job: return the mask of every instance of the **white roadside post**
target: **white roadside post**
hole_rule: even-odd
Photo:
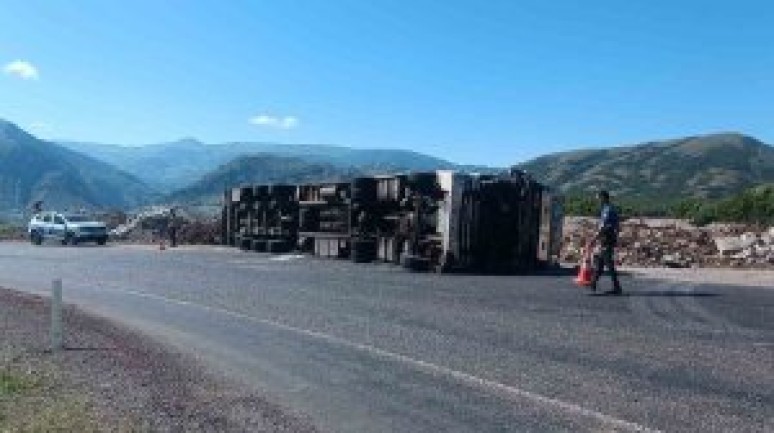
[[[63,347],[62,314],[62,279],[55,279],[52,283],[51,310],[51,324],[50,335],[51,351],[60,351]]]

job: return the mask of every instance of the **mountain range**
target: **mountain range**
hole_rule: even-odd
[[[191,185],[176,191],[170,196],[170,200],[176,202],[206,204],[216,202],[227,188],[237,185],[287,183],[295,184],[318,181],[339,181],[348,180],[362,173],[362,171],[353,167],[346,168],[323,162],[310,162],[302,158],[289,156],[280,156],[269,154],[259,154],[238,157],[207,174]]]
[[[43,200],[47,206],[62,209],[105,207],[127,208],[143,204],[159,196],[154,190],[138,178],[122,171],[109,164],[50,142],[40,140],[11,123],[0,119],[0,209],[26,208],[36,201]]]
[[[303,158],[307,163],[328,164],[346,171],[354,167],[364,168],[372,171],[414,171],[461,168],[461,166],[445,160],[416,152],[396,149],[359,149],[330,145],[284,144],[253,142],[238,142],[219,144],[206,144],[194,139],[188,138],[178,141],[140,146],[125,146],[67,141],[57,142],[72,150],[92,156],[136,176],[148,184],[162,191],[168,192],[187,187],[218,167],[244,155],[262,154],[275,156]]]
[[[341,146],[242,142],[221,144],[206,144],[193,139],[136,147],[66,141],[52,142],[38,139],[9,122],[0,120],[0,209],[25,208],[35,201],[43,199],[48,207],[130,208],[154,202],[199,202],[216,200],[226,187],[247,183],[274,182],[296,183],[349,178],[363,174],[444,169],[490,172],[496,168],[464,166],[417,152],[402,150],[354,149]],[[752,137],[736,133],[722,133],[600,149],[577,150],[543,156],[518,165],[539,180],[570,196],[589,195],[601,189],[609,189],[615,196],[655,203],[661,203],[689,198],[712,199],[730,196],[755,186],[774,182],[774,148]]]

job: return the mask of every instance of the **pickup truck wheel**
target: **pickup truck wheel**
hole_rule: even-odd
[[[30,240],[32,244],[37,245],[41,245],[42,243],[42,236],[37,232],[33,231],[30,235]]]
[[[106,245],[107,241],[107,238],[105,237],[97,239],[97,244],[101,246],[102,246]],[[77,244],[77,239],[73,239],[73,245]]]
[[[62,242],[63,245],[77,245],[78,241],[77,240],[72,234],[68,233],[65,237]]]

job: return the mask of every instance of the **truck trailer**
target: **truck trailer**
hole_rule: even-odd
[[[347,182],[327,182],[296,185],[264,185],[236,187],[225,192],[222,220],[223,243],[246,250],[277,253],[295,251],[328,258],[349,259],[355,262],[387,262],[417,271],[494,273],[498,274],[525,273],[557,263],[561,239],[563,214],[562,197],[516,168],[494,175],[470,174],[447,170],[359,177]]]

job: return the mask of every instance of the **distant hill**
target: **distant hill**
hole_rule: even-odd
[[[258,154],[301,158],[310,163],[328,164],[344,169],[356,167],[371,171],[414,171],[444,169],[457,169],[488,170],[480,167],[462,167],[448,161],[408,150],[386,149],[359,149],[330,145],[285,144],[246,142],[240,142],[220,144],[207,144],[189,138],[173,142],[133,147],[103,144],[61,141],[60,144],[74,150],[87,154],[135,175],[147,183],[163,190],[170,191],[190,185],[221,165],[241,156]]]
[[[242,156],[222,165],[193,184],[169,195],[169,201],[206,204],[216,202],[227,188],[241,185],[286,183],[295,184],[308,182],[348,180],[362,173],[358,169],[352,168],[344,168],[328,163],[310,162],[304,159],[293,157],[278,156],[269,154],[257,154],[259,155]]]
[[[569,194],[592,194],[601,189],[610,189],[615,196],[644,203],[663,204],[690,198],[706,198],[715,199],[733,195],[760,184],[774,182],[774,148],[754,138],[736,133],[724,133],[670,140],[650,142],[638,145],[605,149],[572,151],[543,156],[519,165],[537,178]]]
[[[137,178],[110,165],[50,142],[40,140],[8,121],[0,120],[0,209],[25,208],[35,201],[44,200],[46,208],[105,208],[109,207],[124,208],[136,206],[144,203],[155,195],[153,190]]]
[[[61,145],[81,153],[86,154],[136,176],[148,184],[162,191],[166,192],[189,185],[211,170],[234,157],[236,155],[226,155],[208,146],[193,139],[184,139],[175,142],[144,146],[132,147],[108,144],[58,141]]]
[[[538,179],[577,199],[583,200],[600,189],[608,189],[631,209],[657,213],[686,199],[718,199],[732,196],[757,185],[774,182],[774,148],[754,138],[736,133],[724,133],[645,143],[631,146],[572,151],[543,156],[519,165]],[[339,146],[240,142],[221,144],[205,144],[193,139],[184,139],[175,142],[137,147],[69,142],[64,145],[116,166],[175,198],[189,201],[220,195],[225,187],[244,183],[313,181],[331,178],[342,178],[361,173],[365,174],[443,169],[490,172],[493,168],[463,166],[441,159],[411,151],[397,150],[356,149]],[[592,205],[581,201],[572,205],[580,209]]]

